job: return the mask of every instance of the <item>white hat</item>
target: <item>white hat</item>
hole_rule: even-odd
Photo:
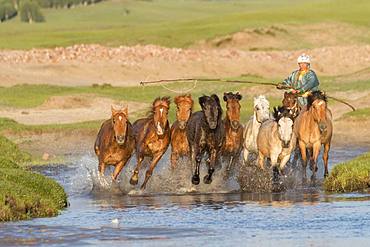
[[[307,55],[304,53],[300,55],[297,60],[297,63],[310,63],[310,56]]]

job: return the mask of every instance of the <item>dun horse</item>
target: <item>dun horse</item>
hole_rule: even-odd
[[[177,161],[180,157],[189,156],[190,152],[189,146],[186,134],[187,123],[191,115],[193,106],[193,100],[191,95],[182,95],[175,97],[174,101],[177,107],[176,116],[177,120],[173,124],[171,127],[171,167],[173,170],[176,166]]]
[[[226,171],[230,171],[232,167],[234,167],[235,163],[239,161],[240,155],[243,146],[243,127],[240,123],[240,110],[241,106],[239,102],[243,97],[238,93],[234,94],[231,92],[225,93],[223,99],[226,103],[226,107],[227,109],[225,118],[223,122],[225,129],[225,141],[222,148],[222,156],[228,160],[227,164]]]
[[[145,189],[148,181],[151,176],[156,165],[168,148],[170,141],[170,129],[168,119],[168,113],[170,105],[170,101],[169,97],[164,97],[155,99],[152,105],[152,109],[149,116],[145,118],[137,120],[133,125],[133,127],[136,143],[136,149],[137,165],[131,178],[130,183],[135,186],[138,182],[140,168],[145,157],[147,156],[151,158],[150,166],[146,172],[145,179],[140,189]]]
[[[291,152],[293,151],[296,145],[296,137],[293,131],[293,118],[289,111],[283,108],[274,109],[274,119],[269,120],[264,122],[261,126],[257,138],[257,145],[259,154],[258,159],[258,163],[263,170],[265,157],[270,158],[272,168],[277,167],[278,163],[280,163],[279,169],[282,172],[284,168],[290,157]]]
[[[257,137],[260,127],[262,123],[270,118],[269,112],[270,108],[269,102],[265,96],[261,95],[254,98],[254,111],[253,115],[247,123],[243,134],[244,140],[243,147],[243,151],[244,163],[248,163],[249,154],[252,153],[258,154],[257,143]]]
[[[199,184],[200,180],[199,175],[200,164],[205,153],[208,153],[207,165],[208,163],[208,173],[204,178],[204,183],[209,184],[212,182],[212,175],[214,172],[216,163],[219,159],[220,152],[224,141],[224,129],[222,121],[222,110],[218,96],[214,94],[210,96],[203,96],[199,98],[199,103],[202,109],[203,110],[193,113],[188,121],[187,136],[190,147],[190,152],[193,169],[192,183],[196,185]]]
[[[112,175],[112,179],[116,180],[123,167],[125,166],[131,157],[134,150],[135,145],[135,141],[131,124],[128,119],[128,109],[126,108],[122,110],[115,110],[112,106],[111,108],[112,114],[111,119],[105,121],[102,125],[99,131],[95,142],[94,149],[99,161],[99,165],[98,169],[100,174],[104,176],[105,169],[107,165],[111,165],[116,166]]]
[[[327,107],[327,99],[325,94],[319,91],[317,91],[308,96],[308,100],[307,109],[302,110],[300,114],[297,118],[294,125],[294,130],[297,136],[303,162],[303,179],[306,180],[306,175],[307,157],[306,148],[308,148],[311,154],[310,157],[310,167],[313,172],[312,177],[314,180],[317,169],[317,159],[322,145],[324,145],[324,150],[323,157],[325,169],[324,173],[325,177],[328,175],[328,153],[329,153],[333,127],[332,124],[332,115],[330,111]]]

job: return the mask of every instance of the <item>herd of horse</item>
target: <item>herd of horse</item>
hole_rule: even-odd
[[[191,163],[192,175],[191,180],[194,185],[200,184],[200,166],[203,160],[207,165],[208,171],[202,180],[206,184],[211,184],[215,169],[225,164],[227,173],[239,162],[242,155],[244,165],[251,165],[254,154],[261,169],[265,169],[266,160],[270,160],[271,167],[279,174],[283,174],[285,166],[293,154],[295,163],[301,156],[303,170],[302,177],[306,181],[306,168],[309,159],[313,180],[317,171],[317,160],[322,144],[324,148],[323,156],[325,171],[324,175],[328,176],[328,156],[332,134],[332,118],[331,113],[327,106],[327,97],[320,91],[312,92],[308,97],[308,105],[301,108],[297,100],[297,95],[285,92],[282,106],[273,109],[273,113],[270,113],[270,105],[265,96],[254,97],[254,113],[244,127],[240,120],[240,115],[242,94],[229,92],[223,94],[223,100],[226,104],[226,113],[224,119],[220,99],[216,94],[199,96],[200,111],[193,112],[194,102],[190,94],[180,95],[173,99],[176,106],[176,121],[170,126],[168,116],[170,105],[170,97],[158,97],[153,101],[151,110],[147,117],[136,120],[132,125],[128,118],[128,107],[118,110],[111,106],[112,117],[103,123],[96,139],[94,149],[99,161],[98,169],[100,175],[104,175],[105,169],[108,165],[115,166],[111,179],[116,180],[122,169],[128,162],[133,154],[136,154],[137,163],[130,180],[130,184],[134,185],[138,184],[140,169],[145,157],[149,157],[151,161],[140,189],[145,189],[154,169],[171,144],[170,168],[175,169],[180,158],[188,158]]]

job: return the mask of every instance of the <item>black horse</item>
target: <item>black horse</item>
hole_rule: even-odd
[[[208,168],[208,173],[204,178],[204,183],[209,184],[212,182],[212,175],[214,172],[216,163],[219,159],[220,153],[225,137],[225,132],[222,120],[222,110],[218,96],[214,94],[210,96],[203,96],[199,98],[199,103],[202,109],[203,110],[193,113],[188,121],[187,132],[187,137],[190,148],[190,155],[194,171],[192,178],[192,184],[198,185],[200,181],[199,174],[199,167],[204,154],[208,154],[207,162]]]

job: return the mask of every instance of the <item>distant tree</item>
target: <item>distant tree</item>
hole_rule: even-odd
[[[43,22],[46,20],[45,19],[40,10],[40,9],[39,5],[35,2],[28,0],[23,0],[22,2],[21,0],[20,11],[20,15],[21,21],[30,23],[37,22]]]
[[[12,2],[10,1],[4,1],[0,2],[0,22],[3,22],[12,18],[16,16],[17,15],[17,11]]]

